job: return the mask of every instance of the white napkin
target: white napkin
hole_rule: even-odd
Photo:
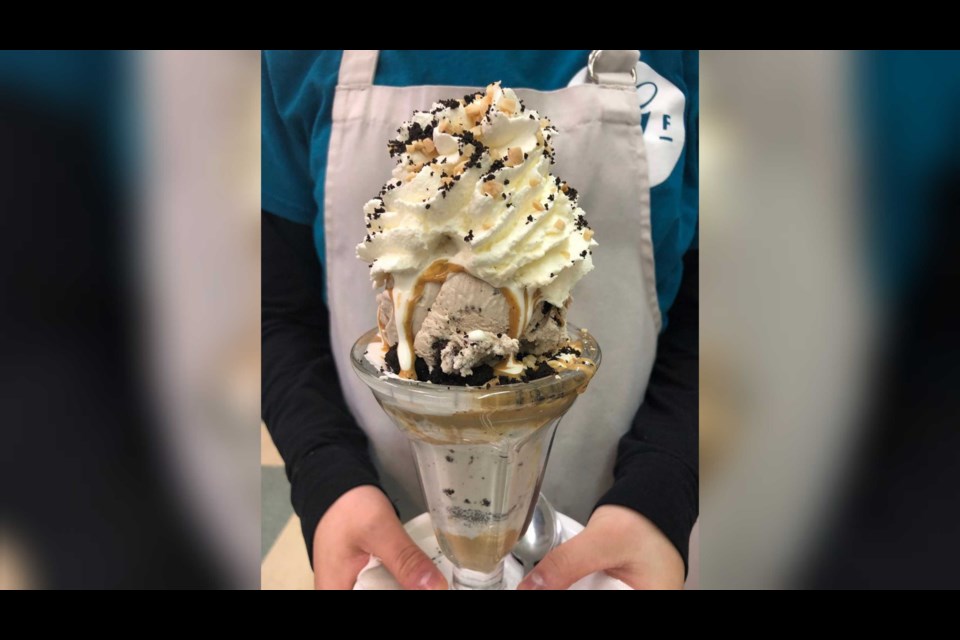
[[[452,583],[452,565],[441,552],[434,534],[428,513],[423,513],[407,523],[405,528],[415,542],[430,557],[446,578],[448,583]],[[370,560],[358,577],[354,590],[399,590],[400,586],[377,558],[371,556]],[[571,586],[569,590],[631,590],[626,584],[609,576],[602,572],[598,572],[585,577]],[[508,556],[505,563],[504,578],[508,590],[513,590],[523,577],[522,567],[512,556]],[[583,530],[583,525],[563,514],[558,513],[558,519],[562,527],[561,538],[564,542]]]

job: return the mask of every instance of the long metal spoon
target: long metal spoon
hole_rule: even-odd
[[[512,554],[522,566],[526,576],[536,565],[549,551],[560,543],[561,537],[561,527],[555,510],[541,492],[529,526],[524,534],[512,550]]]

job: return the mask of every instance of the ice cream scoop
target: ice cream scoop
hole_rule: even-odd
[[[431,371],[439,366],[445,374],[469,378],[478,366],[489,366],[493,375],[519,376],[542,357],[563,347],[567,340],[565,315],[573,285],[593,268],[592,249],[597,245],[572,187],[550,173],[554,152],[551,142],[557,132],[547,119],[523,104],[513,91],[492,83],[482,92],[435,103],[429,111],[417,112],[398,129],[398,137],[388,142],[389,153],[398,160],[391,179],[364,208],[368,233],[357,249],[358,256],[369,264],[373,285],[385,287],[379,298],[378,325],[383,348],[395,347],[400,377],[417,378],[417,358]]]

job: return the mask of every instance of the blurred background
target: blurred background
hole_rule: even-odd
[[[0,52],[0,190],[2,282],[3,427],[0,439],[0,587],[140,588],[259,587],[259,215],[259,57],[256,51],[127,53],[85,52]]]
[[[256,52],[114,52],[0,53],[0,309],[4,424],[0,433],[0,587],[258,587],[260,583],[260,465],[278,465],[259,437],[259,58]],[[957,244],[960,200],[960,53],[703,52],[701,56],[701,283],[701,475],[700,586],[707,588],[871,587],[960,587],[960,402],[960,321],[953,298],[960,282]],[[271,540],[280,543],[291,515],[273,514]],[[303,581],[310,575],[280,569],[275,575]]]
[[[701,585],[706,588],[927,588],[960,586],[960,403],[956,392],[960,378],[960,332],[954,299],[960,274],[957,248],[960,199],[960,54],[953,52],[701,52],[701,247]]]

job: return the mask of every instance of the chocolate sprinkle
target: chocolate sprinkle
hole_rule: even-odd
[[[545,362],[541,361],[538,365],[537,368],[524,374],[524,381],[528,381],[540,379],[552,375],[557,372]]]
[[[492,367],[489,365],[474,366],[472,375],[465,377],[455,374],[447,374],[443,372],[440,366],[435,366],[430,373],[429,380],[435,384],[440,384],[452,386],[481,386],[495,377]]]
[[[415,357],[415,373],[419,381],[428,381],[430,376],[429,366],[422,357]]]
[[[389,348],[384,357],[385,362],[390,371],[396,374],[399,374],[400,370],[398,355],[398,345],[394,345]]]
[[[388,143],[388,149],[390,157],[394,157],[405,152],[406,146],[406,142],[398,140],[389,140]]]

